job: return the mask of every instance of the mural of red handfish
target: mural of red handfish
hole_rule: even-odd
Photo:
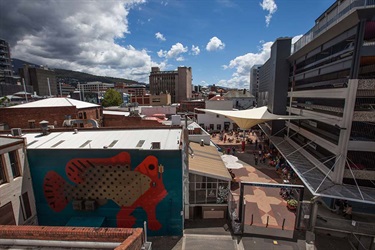
[[[125,227],[129,228],[135,226],[136,218],[130,214],[138,207],[142,207],[147,214],[148,226],[149,230],[158,230],[162,227],[156,216],[156,205],[165,198],[167,193],[163,183],[162,175],[164,170],[163,166],[158,164],[158,159],[154,156],[148,156],[132,171],[129,152],[122,152],[117,155],[110,158],[76,158],[69,161],[66,165],[65,170],[68,177],[75,185],[72,185],[56,172],[52,171],[47,172],[43,182],[44,191],[44,195],[50,208],[56,212],[61,212],[72,200],[94,200],[100,205],[111,199],[121,208],[116,217],[118,227]]]

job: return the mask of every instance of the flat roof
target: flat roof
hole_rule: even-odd
[[[11,137],[0,136],[0,147],[6,147],[8,145],[19,142],[23,142],[23,139],[19,138]]]
[[[205,145],[201,147],[199,143],[190,142],[190,146],[193,151],[193,158],[190,154],[189,159],[189,172],[210,177],[228,181],[232,180],[231,176],[228,171],[224,163],[221,158],[220,154],[215,146],[209,146]]]
[[[54,107],[59,107],[74,106],[78,109],[89,108],[96,107],[100,107],[100,105],[68,98],[63,98],[57,97],[55,98],[49,98],[31,102],[26,103],[8,107],[6,108],[33,108]]]
[[[76,133],[72,131],[68,132],[53,132],[47,135],[41,135],[41,133],[32,133],[23,135],[27,140],[27,149],[101,149],[105,148],[112,149],[151,149],[152,142],[160,142],[160,150],[179,150],[182,131],[180,128],[175,128],[171,129],[139,129],[128,130],[124,129],[118,130],[92,130],[79,131]]]

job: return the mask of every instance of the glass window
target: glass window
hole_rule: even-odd
[[[6,174],[5,165],[3,159],[3,155],[0,155],[0,185],[4,183],[7,183],[7,181],[8,183]]]
[[[196,192],[196,201],[197,205],[199,203],[206,203],[206,190],[199,190],[197,191]]]
[[[16,151],[10,151],[9,154],[10,161],[13,177],[13,178],[17,177],[21,175],[20,168],[20,166],[18,156],[18,152]]]
[[[24,220],[26,220],[31,217],[32,214],[29,200],[28,193],[26,192],[22,194],[23,195],[19,197],[21,202],[21,206]]]
[[[189,203],[191,204],[195,204],[195,191],[190,190],[189,193]]]
[[[221,124],[217,124],[217,130],[221,130]]]

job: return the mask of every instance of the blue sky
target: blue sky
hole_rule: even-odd
[[[206,85],[215,84],[231,87],[249,87],[249,69],[255,64],[263,64],[269,57],[270,46],[279,37],[298,37],[313,27],[315,19],[335,1],[331,0],[172,0],[168,1],[144,0],[99,1],[79,0],[52,1],[32,0],[0,1],[0,37],[10,41],[13,57],[53,67],[84,71],[89,73],[127,78],[147,83],[151,66],[158,66],[163,70],[174,70],[179,66],[193,67],[193,85]]]

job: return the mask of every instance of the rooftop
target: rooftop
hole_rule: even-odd
[[[248,91],[240,89],[241,90],[231,90],[224,94],[224,98],[254,98],[254,96]]]
[[[53,132],[44,136],[39,133],[32,133],[23,135],[27,140],[27,148],[30,149],[101,149],[105,148],[116,149],[151,149],[152,142],[160,142],[160,150],[179,150],[182,131],[179,127],[172,129],[137,129],[127,130],[123,129],[115,130],[89,130],[73,132]]]
[[[70,107],[74,106],[78,109],[90,108],[95,107],[100,107],[100,105],[95,104],[81,101],[73,99],[67,98],[63,98],[57,97],[59,98],[49,98],[31,102],[9,107],[7,108],[35,108],[56,107]]]
[[[220,154],[215,146],[200,146],[200,144],[191,142],[189,145],[193,151],[194,156],[189,156],[189,172],[202,175],[223,180],[227,180],[229,181],[232,179],[224,163],[221,158]]]
[[[0,148],[5,147],[9,145],[12,145],[14,143],[18,143],[23,142],[23,139],[19,138],[9,137],[4,137],[0,136]]]
[[[77,227],[63,227],[41,226],[22,226],[0,225],[0,233],[1,237],[0,248],[5,246],[5,249],[86,249],[99,248],[103,249],[108,248],[119,250],[126,249],[141,249],[144,242],[143,231],[141,228],[99,228]]]

